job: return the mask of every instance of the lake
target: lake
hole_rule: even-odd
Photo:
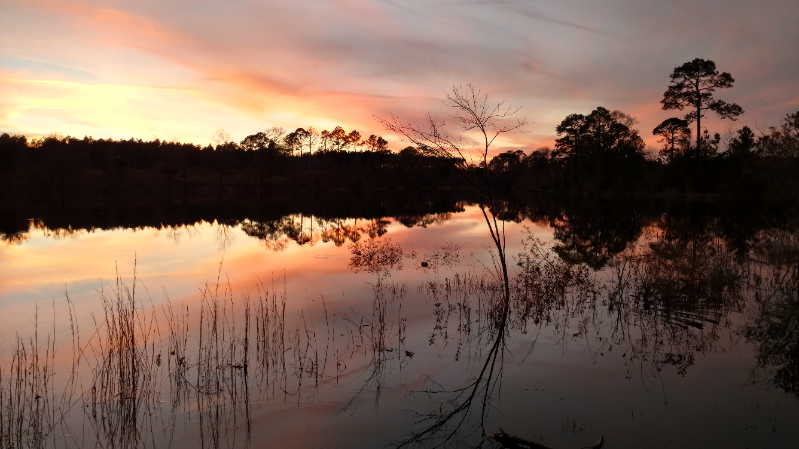
[[[159,209],[159,215],[140,209],[95,208],[72,214],[43,214],[4,232],[0,255],[0,357],[2,361],[0,439],[8,447],[285,447],[330,448],[511,446],[531,441],[551,449],[593,446],[602,438],[606,448],[731,447],[793,448],[799,445],[799,268],[799,237],[790,219],[756,216],[721,204],[587,201],[567,204],[545,200],[521,205],[506,203],[497,214],[507,253],[509,301],[505,304],[501,265],[481,209],[471,201],[452,199],[413,208],[341,208],[315,206],[259,216],[244,209],[222,214],[210,209],[176,216],[178,206]]]

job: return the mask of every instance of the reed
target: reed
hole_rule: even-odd
[[[77,346],[73,344],[72,363],[64,369],[71,370],[61,383],[54,382],[56,349],[55,333],[55,307],[53,303],[53,318],[52,327],[46,336],[40,336],[39,310],[37,305],[34,313],[33,334],[27,339],[17,334],[11,348],[10,362],[0,369],[0,447],[19,447],[42,448],[61,431],[66,432],[63,426],[63,417],[75,402],[76,388],[76,374],[79,355],[76,351]],[[74,324],[74,307],[67,294],[67,309],[73,343],[77,342],[77,333]]]

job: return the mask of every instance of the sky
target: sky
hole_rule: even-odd
[[[408,145],[384,130],[374,117],[397,116],[412,123],[430,113],[445,120],[449,112],[441,100],[453,86],[471,83],[493,101],[506,100],[531,122],[521,132],[507,135],[496,142],[496,150],[521,149],[527,152],[555,141],[555,128],[570,112],[587,114],[598,106],[621,110],[637,118],[643,139],[654,147],[658,143],[650,131],[663,120],[686,112],[662,110],[660,102],[674,68],[695,58],[710,59],[735,78],[734,88],[717,91],[716,98],[741,105],[746,113],[736,121],[703,120],[711,132],[725,133],[731,126],[765,127],[778,124],[785,114],[799,111],[799,8],[794,0],[634,0],[560,0],[556,1],[482,0],[136,0],[0,0],[0,132],[37,137],[53,133],[100,138],[157,138],[208,144],[221,127],[236,141],[271,126],[357,129],[363,135],[384,135],[396,151]]]

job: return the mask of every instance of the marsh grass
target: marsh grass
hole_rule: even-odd
[[[261,280],[257,283],[258,299],[255,308],[255,322],[256,344],[255,350],[257,373],[263,393],[265,393],[267,398],[273,398],[279,393],[287,394],[287,386],[286,331],[287,333],[285,318],[286,314],[287,296],[285,285],[279,296],[276,288],[268,289]]]
[[[56,344],[56,308],[53,304],[53,324],[45,336],[41,336],[37,307],[32,335],[28,338],[17,335],[7,360],[0,371],[0,447],[97,447],[120,448],[171,446],[179,426],[197,429],[202,447],[233,447],[249,445],[253,403],[295,397],[299,406],[305,399],[303,388],[317,389],[325,373],[334,333],[324,297],[321,302],[326,336],[317,335],[310,307],[300,313],[301,321],[290,329],[286,322],[287,291],[274,280],[269,286],[259,280],[256,295],[235,296],[229,281],[223,279],[221,267],[216,283],[203,286],[193,316],[190,305],[175,305],[168,297],[157,307],[138,277],[134,267],[133,277],[126,283],[120,275],[111,283],[103,283],[98,293],[102,313],[92,317],[88,340],[81,341],[74,306],[67,295],[67,306],[71,341]],[[56,374],[56,351],[71,350],[73,355],[68,363],[59,355],[59,368]]]
[[[109,291],[104,285],[99,292],[104,315],[96,323],[96,328],[104,330],[104,335],[97,339],[92,349],[96,363],[92,370],[92,384],[90,398],[91,422],[95,435],[109,442],[115,447],[137,447],[142,432],[147,430],[148,421],[142,421],[139,412],[152,400],[157,387],[153,383],[159,377],[149,374],[155,365],[154,328],[155,316],[143,313],[142,306],[136,295],[137,280],[135,276],[131,287],[126,286],[119,277]]]
[[[56,349],[55,328],[46,336],[40,338],[39,325],[39,312],[37,307],[34,315],[33,334],[30,338],[26,339],[17,334],[11,350],[10,361],[0,372],[0,447],[18,447],[40,448],[45,446],[48,441],[53,439],[62,428],[62,418],[73,402],[75,391],[75,355],[73,351],[73,367],[64,384],[59,385],[54,382]],[[69,323],[74,323],[74,309],[72,303],[68,300]],[[73,340],[76,336],[72,325]]]
[[[360,315],[353,312],[343,318],[347,323],[347,349],[351,355],[360,352],[368,362],[364,371],[362,385],[350,401],[343,407],[343,411],[351,411],[359,402],[367,391],[374,392],[374,409],[379,407],[382,389],[388,371],[393,367],[399,370],[411,355],[404,347],[405,341],[403,330],[406,322],[401,315],[401,305],[408,291],[404,284],[390,282],[382,276],[377,276],[376,281],[372,286],[373,296],[370,315]]]

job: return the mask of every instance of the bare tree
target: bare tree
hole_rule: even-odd
[[[460,132],[456,135],[450,134],[446,121],[437,119],[428,113],[425,124],[407,123],[392,115],[390,119],[375,117],[386,129],[398,134],[421,149],[426,155],[453,159],[457,167],[480,198],[479,206],[484,216],[502,268],[505,287],[505,296],[509,299],[509,291],[505,249],[504,225],[500,225],[494,212],[497,206],[490,181],[488,165],[488,155],[492,145],[500,135],[519,130],[528,123],[527,117],[516,117],[521,107],[512,107],[506,104],[506,99],[490,103],[487,95],[482,93],[471,84],[465,86],[453,86],[452,90],[446,94],[444,104],[453,110],[451,117]],[[477,133],[479,140],[472,144],[468,143],[463,136],[467,133]],[[480,168],[477,177],[472,169],[475,156],[479,161]]]
[[[499,208],[492,190],[488,167],[488,154],[494,142],[500,135],[519,130],[528,123],[526,118],[516,116],[520,109],[506,105],[506,101],[490,102],[487,96],[470,84],[465,86],[454,86],[446,95],[444,102],[452,111],[451,117],[458,131],[456,135],[449,132],[447,122],[428,114],[423,124],[405,122],[393,115],[388,119],[375,117],[385,128],[399,135],[416,146],[426,155],[451,159],[478,196],[480,209],[486,222],[496,253],[495,263],[497,280],[503,287],[503,296],[499,302],[496,317],[496,337],[477,376],[465,387],[457,390],[458,394],[450,410],[439,414],[428,428],[400,444],[404,446],[418,443],[436,434],[451,420],[457,420],[456,430],[464,423],[474,398],[479,397],[482,403],[481,412],[481,428],[487,412],[489,398],[497,387],[501,374],[506,343],[505,339],[510,307],[510,289],[506,255],[506,244],[504,224],[496,219]],[[466,139],[466,133],[477,134],[478,140],[470,144]],[[444,439],[444,443],[453,437],[454,432]],[[480,169],[474,170],[476,164]]]
[[[213,141],[216,147],[224,146],[232,141],[230,134],[223,128],[218,128],[212,137],[212,141]]]
[[[287,133],[283,127],[273,126],[269,128],[264,130],[264,134],[265,134],[267,138],[277,143],[280,142]]]

